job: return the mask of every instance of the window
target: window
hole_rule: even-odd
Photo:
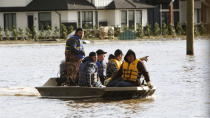
[[[134,19],[135,17],[133,9],[132,12],[130,9],[129,14],[129,27],[130,29],[134,29]]]
[[[16,14],[14,13],[7,13],[5,14],[4,15],[4,28],[7,29],[11,30],[13,27],[16,27]]]
[[[140,10],[138,11],[136,11],[136,24],[138,25],[142,25],[142,11]]]
[[[162,12],[162,23],[168,24],[169,22],[169,18],[168,15],[169,17],[169,12]]]
[[[93,12],[91,11],[83,11],[82,14],[82,27],[85,28],[93,28]]]
[[[39,13],[39,30],[43,30],[41,29],[46,30],[47,30],[47,27],[50,26],[51,28],[51,13],[49,12],[42,12],[44,13]]]
[[[121,11],[121,26],[127,26],[127,11]]]
[[[194,18],[195,16],[194,20],[195,18],[195,23],[198,24],[200,23],[201,19],[201,10],[199,9],[195,9],[195,13]]]
[[[95,26],[97,29],[99,24],[97,23],[99,22],[98,19],[98,11],[95,11]]]
[[[179,23],[179,18],[180,20],[179,16],[179,12],[177,11],[175,11],[174,14],[174,25],[178,25],[176,24]]]
[[[78,12],[78,27],[81,27],[81,21],[80,12]]]

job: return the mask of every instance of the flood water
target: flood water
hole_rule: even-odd
[[[125,54],[128,49],[132,49],[137,52],[137,57],[149,56],[149,61],[145,63],[150,75],[152,83],[156,86],[157,90],[154,96],[146,99],[125,100],[119,101],[86,100],[80,101],[52,99],[46,99],[40,98],[38,93],[34,88],[34,87],[43,85],[50,77],[56,77],[59,70],[59,64],[64,58],[64,44],[34,44],[0,45],[0,118],[84,118],[92,117],[103,118],[209,118],[210,104],[209,80],[210,66],[210,59],[209,40],[195,40],[195,56],[186,56],[185,48],[186,44],[184,40],[176,40],[174,41],[114,41],[110,42],[106,41],[96,42],[85,45],[86,54],[97,49],[103,49],[109,53],[113,53],[115,49],[122,49]]]

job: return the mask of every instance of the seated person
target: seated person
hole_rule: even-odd
[[[119,49],[117,49],[114,53],[114,55],[112,56],[115,56],[110,59],[109,60],[109,61],[107,65],[107,69],[106,74],[107,78],[110,78],[111,77],[113,73],[117,72],[119,70],[122,63],[122,58],[123,54],[121,50]]]
[[[147,71],[143,63],[143,62],[136,58],[135,52],[131,50],[128,50],[128,51],[124,58],[124,61],[121,66],[118,72],[112,76],[113,80],[117,80],[119,81],[115,81],[111,86],[123,87],[127,87],[138,86],[141,84],[140,81],[141,74],[142,75],[143,75],[145,80],[146,80],[148,86],[151,88],[153,87],[150,81],[149,73]]]
[[[78,82],[79,86],[97,87],[104,87],[101,83],[99,78],[98,75],[98,68],[96,64],[97,59],[96,57],[96,53],[94,52],[90,52],[89,56],[84,59],[80,66],[79,73],[79,78]]]

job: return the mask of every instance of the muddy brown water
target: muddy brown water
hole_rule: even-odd
[[[115,49],[122,49],[125,54],[128,49],[136,50],[137,57],[149,56],[149,61],[145,63],[150,75],[152,83],[156,86],[157,90],[154,96],[144,99],[125,100],[117,101],[89,100],[77,100],[41,99],[34,87],[36,86],[40,86],[51,77],[56,77],[59,70],[59,64],[64,58],[64,54],[65,44],[6,44],[0,45],[0,109],[0,118],[84,118],[92,117],[103,118],[182,118],[209,118],[210,104],[209,80],[210,56],[209,40],[195,40],[195,56],[186,56],[185,48],[186,44],[184,40],[177,40],[175,41],[121,41],[103,41],[91,43],[85,45],[86,55],[91,51],[95,51],[98,49],[103,49],[109,53],[113,53]]]

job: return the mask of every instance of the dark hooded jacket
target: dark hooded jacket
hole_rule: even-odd
[[[145,66],[143,62],[141,61],[140,60],[137,64],[137,68],[139,72],[137,73],[139,73],[139,77],[141,77],[141,75],[143,75],[145,80],[147,81],[145,82],[149,82],[150,80],[149,74],[148,71],[147,71]],[[111,77],[114,79],[121,77],[123,73],[123,69],[122,64],[118,72]],[[130,49],[129,49],[124,58],[124,62],[125,61],[129,63],[127,59],[127,56],[130,55],[134,55],[135,60],[136,59],[136,55],[134,51]]]

